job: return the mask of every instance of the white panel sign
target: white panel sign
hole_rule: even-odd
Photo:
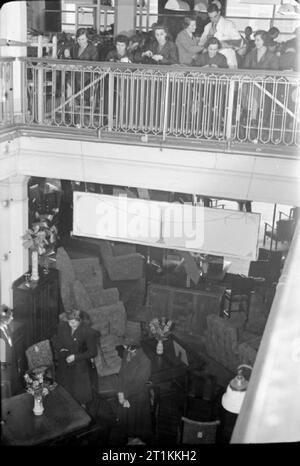
[[[91,193],[74,192],[73,213],[73,234],[79,236],[106,239],[166,248],[199,252],[216,255],[255,260],[257,257],[260,214],[175,203],[161,202]]]

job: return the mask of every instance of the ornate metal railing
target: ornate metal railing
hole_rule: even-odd
[[[154,136],[162,141],[170,140],[218,142],[228,148],[235,143],[257,144],[261,146],[276,146],[291,147],[299,145],[300,139],[299,103],[300,77],[297,73],[263,72],[256,73],[240,70],[226,70],[191,68],[179,66],[151,66],[47,59],[27,58],[24,62],[25,90],[23,102],[25,124],[30,126],[43,125],[59,128],[77,128],[101,131],[114,134],[140,135],[144,141],[149,136]]]
[[[13,124],[14,120],[13,94],[13,66],[14,58],[0,58],[0,127]]]

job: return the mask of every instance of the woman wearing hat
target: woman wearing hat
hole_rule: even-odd
[[[58,363],[57,375],[56,379],[80,404],[85,406],[86,403],[92,400],[92,370],[91,359],[97,355],[97,343],[98,333],[86,323],[82,321],[82,314],[79,310],[74,310],[66,314],[68,320],[59,322],[57,334],[53,337],[52,341]]]
[[[147,441],[152,435],[152,430],[149,389],[147,383],[151,374],[151,363],[138,343],[131,338],[126,340],[124,346],[125,350],[123,355],[121,368],[118,377],[118,396],[119,404],[118,415],[121,428],[128,437],[137,438],[137,437],[143,441]]]

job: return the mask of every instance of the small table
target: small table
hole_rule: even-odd
[[[162,355],[158,355],[156,352],[157,341],[153,338],[145,338],[141,343],[145,353],[151,361],[151,381],[156,385],[166,382],[170,382],[182,377],[186,380],[187,375],[189,370],[197,369],[200,370],[204,367],[205,361],[198,355],[189,348],[186,345],[182,340],[172,334],[167,340],[163,342],[164,350]],[[178,357],[176,357],[174,347],[173,341],[179,344],[186,352],[189,366],[187,365]]]
[[[56,440],[65,438],[81,430],[90,424],[91,418],[86,412],[71,396],[63,387],[58,385],[52,392],[43,399],[44,409],[44,413],[40,416],[33,415],[33,404],[34,400],[32,395],[25,393],[9,398],[2,400],[2,420],[1,424],[2,436],[2,442],[11,445],[38,445],[53,442]]]

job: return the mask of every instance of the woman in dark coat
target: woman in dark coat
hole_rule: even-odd
[[[119,403],[118,416],[121,428],[126,433],[128,437],[139,438],[144,441],[148,441],[152,434],[151,413],[149,389],[147,383],[151,374],[151,362],[145,354],[139,344],[131,344],[126,347],[123,355],[122,364],[118,378],[118,395]]]
[[[268,38],[267,31],[259,30],[254,34],[255,42],[255,48],[248,53],[245,57],[243,65],[243,68],[254,70],[279,70],[279,62],[278,58],[275,54],[268,50],[267,44]],[[243,109],[242,120],[242,124],[247,124],[247,119],[246,114],[249,107],[251,108],[250,121],[250,126],[256,128],[258,125],[257,116],[258,118],[258,110],[261,104],[261,92],[258,87],[254,86],[251,94],[250,85],[246,83],[243,87],[242,96],[242,105]],[[270,103],[266,97],[264,104],[265,106],[264,113],[268,115],[268,110]],[[272,93],[274,89],[266,87],[267,90]],[[252,98],[249,103],[249,98],[250,98],[252,93]]]
[[[75,310],[67,314],[67,322],[63,321],[59,323],[57,333],[52,340],[56,358],[58,362],[57,377],[57,382],[63,386],[81,405],[84,405],[92,400],[92,380],[91,382],[92,370],[91,359],[97,355],[97,343],[98,333],[86,323],[82,322],[82,312]]]
[[[90,61],[97,61],[99,60],[97,48],[89,41],[87,31],[85,28],[78,28],[76,35],[76,44],[71,48],[70,53],[71,58],[75,60]],[[76,101],[80,104],[80,96],[81,95],[77,96],[78,92],[89,86],[91,80],[91,76],[90,72],[83,72],[85,73],[79,72],[75,72],[75,89],[71,91],[76,94]],[[88,107],[90,106],[92,96],[95,94],[95,90],[92,85],[84,91],[84,105]],[[67,80],[70,81],[71,76],[67,76]],[[69,84],[72,86],[72,83]]]
[[[77,60],[98,61],[98,51],[96,47],[89,41],[87,31],[85,28],[78,28],[76,35],[76,44],[71,48],[70,53],[71,58]]]
[[[157,24],[153,26],[155,40],[152,41],[148,49],[144,51],[141,55],[142,61],[143,63],[162,64],[174,64],[178,63],[178,57],[177,48],[175,44],[168,38],[168,32],[167,28],[163,25]]]

